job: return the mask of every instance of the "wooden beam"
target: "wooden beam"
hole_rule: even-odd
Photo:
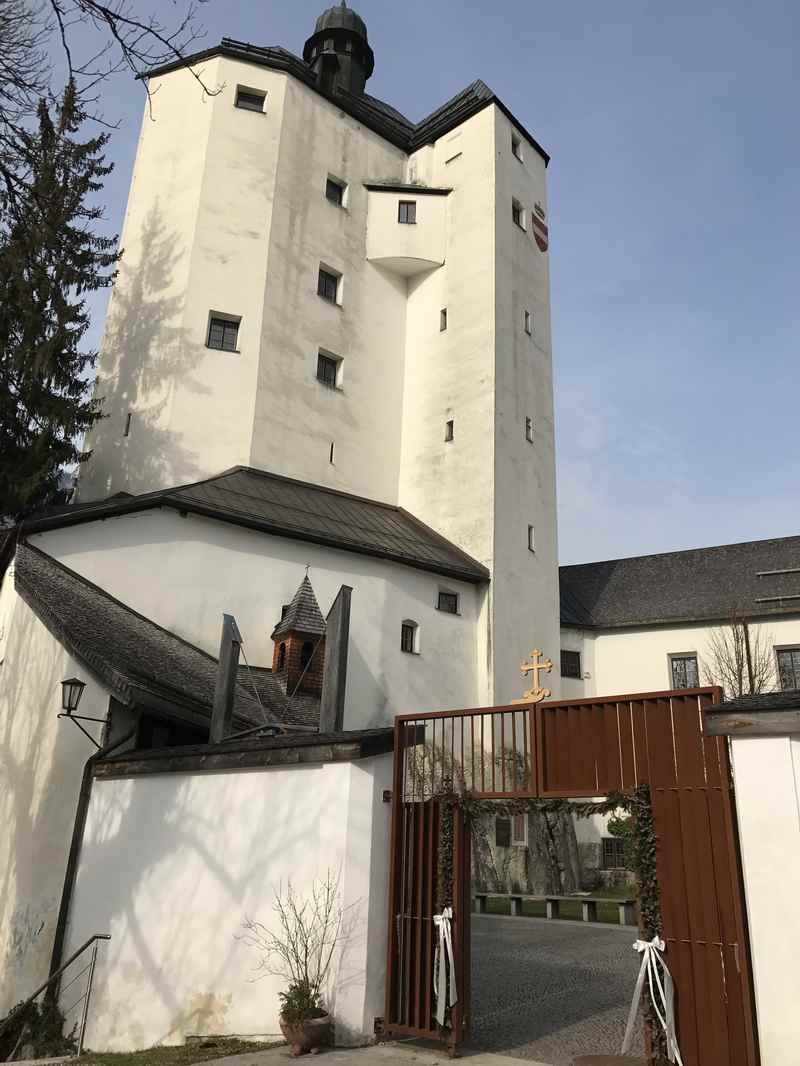
[[[772,736],[796,733],[800,733],[800,706],[796,709],[767,712],[730,712],[705,715],[704,723],[704,734],[711,736]]]

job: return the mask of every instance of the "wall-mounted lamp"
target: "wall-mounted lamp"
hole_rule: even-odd
[[[62,706],[63,710],[67,715],[71,715],[77,710],[84,690],[86,686],[84,682],[77,678],[71,678],[62,681]]]
[[[77,715],[76,713],[86,684],[78,678],[71,678],[62,681],[62,712],[57,717],[72,720],[76,725],[97,748],[101,746],[79,722],[84,721],[106,724],[106,719]]]

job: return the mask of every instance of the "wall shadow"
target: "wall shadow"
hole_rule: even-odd
[[[78,496],[81,501],[100,498],[119,491],[138,493],[194,480],[198,474],[197,455],[185,444],[184,435],[170,428],[169,419],[176,388],[206,396],[210,391],[192,376],[197,357],[186,330],[180,325],[186,292],[175,292],[174,271],[181,254],[175,231],[170,230],[157,200],[144,219],[137,243],[138,260],[123,253],[109,308],[95,392],[105,414],[86,439],[93,454],[80,467]],[[130,412],[131,418],[128,436],[125,427]]]

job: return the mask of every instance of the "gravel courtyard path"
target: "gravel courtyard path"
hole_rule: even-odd
[[[571,1066],[574,1055],[619,1053],[640,960],[632,945],[638,934],[635,929],[536,919],[472,915],[473,1000],[472,1045],[486,1050],[559,1066]],[[631,1054],[642,1054],[641,1025]]]

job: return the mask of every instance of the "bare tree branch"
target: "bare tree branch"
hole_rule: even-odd
[[[772,635],[764,631],[762,627],[740,618],[734,610],[727,625],[713,629],[709,638],[707,658],[702,661],[702,669],[706,683],[721,686],[727,698],[733,698],[745,695],[754,695],[774,690],[777,682]]]

